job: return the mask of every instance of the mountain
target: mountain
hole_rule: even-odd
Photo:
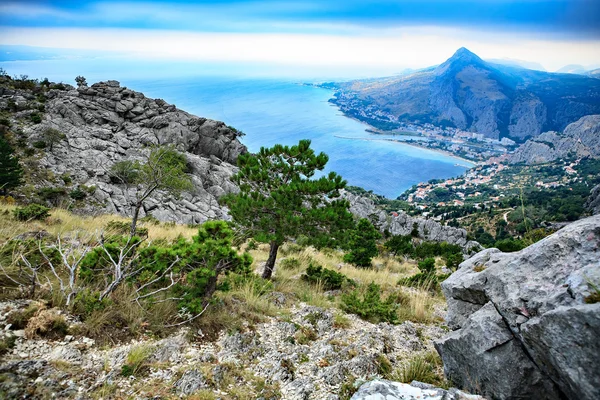
[[[586,72],[586,68],[580,65],[572,64],[564,66],[556,71],[558,73],[583,74]]]
[[[498,64],[507,66],[516,67],[535,70],[542,71],[547,71],[541,63],[533,62],[522,60],[506,58],[502,59],[487,59],[486,61],[493,64]]]
[[[510,163],[519,163],[534,164],[543,163],[573,155],[580,157],[591,157],[596,158],[600,157],[600,115],[591,115],[583,117],[577,121],[568,125],[562,133],[552,131],[543,133],[535,138],[530,139],[519,147],[511,156]]]
[[[600,68],[596,68],[598,69],[590,70],[585,72],[585,75],[593,78],[597,78],[600,79]]]
[[[440,126],[450,126],[483,134],[489,138],[497,139],[507,137],[520,142],[550,130],[561,131],[569,124],[586,115],[600,114],[600,81],[580,75],[548,73],[486,62],[465,48],[461,48],[449,59],[438,67],[426,69],[405,76],[330,84],[325,87],[335,87],[337,91],[332,102],[338,105],[343,112],[350,116],[384,129],[397,127],[402,123],[430,123]]]

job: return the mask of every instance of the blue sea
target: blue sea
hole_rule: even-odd
[[[295,144],[301,139],[310,139],[315,150],[329,155],[328,171],[335,171],[348,181],[349,185],[359,186],[390,198],[395,198],[414,184],[436,178],[446,178],[460,175],[466,170],[465,161],[431,151],[396,142],[384,141],[385,136],[368,134],[366,125],[344,116],[337,107],[328,102],[333,93],[329,90],[302,84],[304,81],[205,76],[153,79],[148,77],[119,79],[118,74],[113,73],[109,78],[121,81],[121,85],[145,93],[148,97],[160,98],[195,115],[223,121],[247,134],[240,139],[252,151],[258,151],[261,146],[271,146],[277,143],[289,145]],[[4,64],[9,73],[16,69],[33,77],[49,76],[51,80],[72,81],[72,71],[61,74],[40,74],[35,72],[44,70],[46,62],[14,62]],[[88,83],[96,82],[88,76]]]

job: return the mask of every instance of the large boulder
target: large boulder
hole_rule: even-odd
[[[454,388],[447,390],[435,387],[431,385],[415,381],[410,384],[407,384],[380,379],[376,379],[362,385],[356,393],[352,396],[351,400],[484,400],[481,396],[471,395]]]
[[[443,359],[446,375],[454,382],[469,391],[478,392],[493,399],[600,399],[600,376],[596,363],[600,355],[600,303],[596,303],[600,281],[600,214],[571,224],[543,240],[517,253],[503,253],[496,249],[485,250],[461,264],[459,270],[442,283],[442,289],[448,301],[447,324],[454,331],[434,344]]]
[[[600,214],[600,184],[597,184],[590,192],[590,194],[585,205],[585,206],[593,215]]]

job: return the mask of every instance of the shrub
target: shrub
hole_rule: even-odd
[[[40,220],[44,220],[50,216],[49,211],[50,209],[44,206],[37,204],[31,204],[24,207],[20,207],[16,208],[13,212],[14,217],[18,220],[21,221]]]
[[[11,312],[7,317],[7,324],[11,324],[11,330],[18,330],[25,329],[30,319],[39,311],[42,306],[38,303],[33,302],[25,309]]]
[[[46,147],[46,142],[44,141],[34,141],[32,144],[33,147],[39,149],[45,149]]]
[[[418,262],[418,267],[421,272],[426,274],[430,274],[435,272],[435,259],[433,258],[426,258],[425,260]]]
[[[123,376],[138,376],[148,371],[149,369],[149,365],[148,361],[155,349],[151,346],[142,344],[133,347],[129,352],[127,356],[126,362],[122,365],[121,374]]]
[[[514,252],[519,251],[527,247],[525,243],[521,240],[515,239],[503,239],[505,240],[500,240],[495,243],[495,247],[504,252]]]
[[[82,200],[86,198],[87,197],[87,193],[79,188],[77,188],[69,192],[69,197],[70,197],[75,200]]]
[[[362,300],[357,290],[351,292],[342,296],[342,309],[346,312],[355,314],[364,319],[375,323],[383,321],[393,323],[398,323],[398,318],[396,311],[396,305],[393,296],[389,296],[384,302],[380,295],[380,286],[373,283],[368,285]]]
[[[36,113],[32,113],[30,116],[31,121],[37,124],[41,123],[42,119],[41,116]]]
[[[73,313],[80,316],[84,321],[94,312],[103,310],[110,304],[110,300],[107,299],[99,300],[100,294],[101,293],[93,291],[87,288],[77,293],[73,301],[72,308]]]
[[[289,270],[300,268],[301,264],[301,263],[297,258],[289,257],[284,259],[280,260],[279,265],[282,269]]]
[[[50,201],[55,201],[66,195],[66,189],[62,187],[43,187],[45,188],[40,188],[37,193],[43,200]]]
[[[54,339],[62,338],[68,333],[68,326],[64,317],[55,310],[51,309],[44,309],[35,314],[32,318],[30,318],[25,329],[25,336],[28,338],[33,338],[37,336]]]
[[[348,280],[346,276],[342,274],[332,270],[324,268],[319,265],[314,265],[311,263],[308,267],[305,274],[302,275],[302,279],[308,282],[313,283],[320,283],[324,290],[334,290],[341,289],[344,282]]]
[[[409,384],[413,381],[417,381],[430,384],[444,388],[448,388],[448,383],[444,377],[441,370],[442,364],[440,357],[435,351],[431,351],[425,354],[420,354],[413,357],[407,365],[395,371],[390,377],[391,380]]]
[[[17,336],[8,336],[1,339],[0,340],[0,356],[4,355],[5,354],[15,346]]]

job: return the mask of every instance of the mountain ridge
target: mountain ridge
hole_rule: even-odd
[[[596,79],[580,75],[552,73],[486,62],[463,46],[450,58],[435,68],[428,68],[408,75],[324,85],[337,90],[332,100],[344,113],[368,123],[377,122],[395,127],[408,123],[424,124],[429,123],[439,126],[449,126],[483,134],[486,138],[499,139],[505,136],[521,143],[546,131],[562,131],[569,124],[586,115],[600,114],[600,82]]]

